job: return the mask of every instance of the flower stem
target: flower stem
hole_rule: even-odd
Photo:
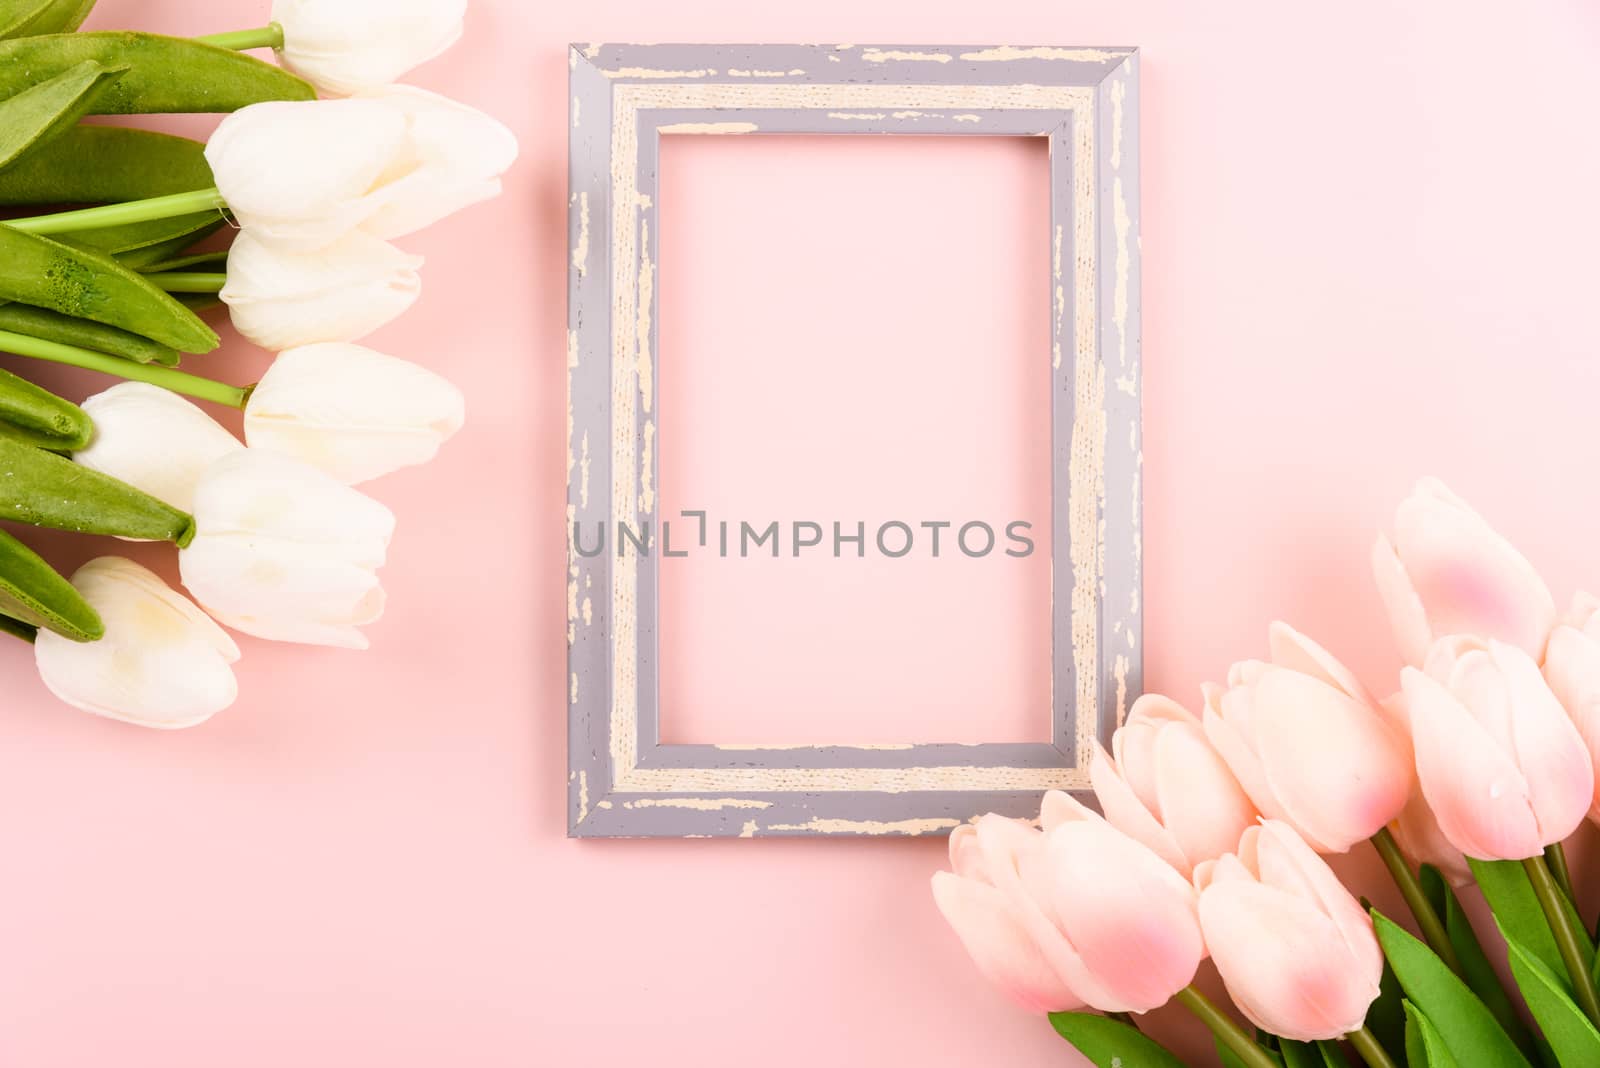
[[[154,220],[225,208],[225,202],[216,186],[195,191],[51,214],[4,221],[3,225],[38,234],[60,233]]]
[[[1402,854],[1389,829],[1385,827],[1379,830],[1371,840],[1390,873],[1418,924],[1426,942],[1436,955],[1457,975],[1461,975],[1462,967],[1444,924]]]
[[[1218,1041],[1226,1045],[1246,1068],[1278,1068],[1273,1057],[1221,1009],[1193,986],[1189,986],[1177,992],[1174,998],[1204,1023]]]
[[[1542,855],[1537,855],[1522,862],[1540,904],[1572,983],[1575,1000],[1591,1022],[1600,1029],[1600,1001],[1583,957],[1584,953],[1557,885]]]
[[[1344,1036],[1351,1044],[1370,1068],[1397,1068],[1396,1064],[1369,1029],[1364,1026],[1357,1030],[1349,1033]]]
[[[283,47],[284,39],[282,27],[275,22],[265,27],[207,35],[194,38],[198,42],[236,51],[260,48],[269,48],[278,49]]]
[[[106,354],[16,333],[0,331],[0,351],[79,367],[127,379],[145,382],[179,393],[235,408],[243,408],[249,396],[250,387],[238,387],[168,368],[144,364]]]
[[[1557,885],[1576,909],[1577,902],[1576,895],[1563,845],[1558,841],[1547,846],[1544,853],[1546,862]]]
[[[172,271],[148,274],[143,276],[154,285],[168,293],[218,293],[226,284],[226,274],[218,272],[193,272]]]

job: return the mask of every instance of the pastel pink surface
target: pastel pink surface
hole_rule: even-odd
[[[21,646],[1,648],[0,751],[0,1063],[35,1066],[530,1065],[1078,1064],[1047,1028],[985,989],[933,908],[926,877],[944,862],[942,841],[574,842],[564,839],[563,499],[566,41],[574,39],[1129,42],[1143,46],[1146,682],[1190,702],[1199,681],[1264,648],[1263,623],[1281,615],[1325,643],[1382,694],[1398,668],[1366,570],[1372,535],[1418,473],[1439,474],[1527,552],[1564,603],[1573,585],[1600,585],[1592,405],[1600,390],[1591,251],[1600,241],[1600,151],[1573,120],[1600,89],[1600,15],[1575,0],[1519,10],[1359,2],[1334,21],[1259,2],[1211,10],[1177,3],[997,3],[962,8],[823,0],[787,7],[601,0],[570,7],[478,0],[461,45],[412,80],[495,111],[523,138],[523,156],[495,207],[475,209],[404,244],[430,257],[419,307],[373,342],[451,374],[469,396],[469,426],[433,466],[390,476],[371,488],[402,517],[386,576],[392,607],[363,656],[245,642],[240,704],[205,727],[175,736],[145,733],[63,709],[44,693]],[[104,0],[91,24],[209,33],[263,22],[267,3]],[[104,546],[62,535],[44,543],[52,561],[70,567]],[[1205,1039],[1167,1009],[1152,1026],[1197,1057]],[[236,342],[215,364],[247,380],[262,358]],[[1365,855],[1339,865],[1387,902]],[[51,376],[79,394],[98,387],[89,375]]]

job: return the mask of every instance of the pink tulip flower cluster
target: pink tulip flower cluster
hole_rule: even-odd
[[[1528,560],[1437,480],[1423,479],[1397,510],[1392,535],[1379,537],[1372,556],[1375,577],[1405,666],[1396,694],[1380,702],[1328,651],[1282,622],[1269,627],[1267,659],[1234,663],[1224,685],[1205,684],[1199,715],[1165,696],[1143,695],[1089,769],[1100,816],[1063,793],[1046,794],[1038,824],[988,815],[950,836],[951,871],[933,876],[934,900],[983,974],[1030,1011],[1148,1012],[1185,991],[1208,955],[1239,1011],[1260,1029],[1297,1041],[1331,1040],[1359,1030],[1378,991],[1384,960],[1369,916],[1324,861],[1378,835],[1459,883],[1468,877],[1467,857],[1488,861],[1534,858],[1600,813],[1593,768],[1600,757],[1600,600],[1581,593],[1565,618]]]

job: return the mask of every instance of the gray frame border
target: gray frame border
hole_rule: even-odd
[[[568,601],[569,687],[569,836],[940,835],[986,811],[1034,816],[1044,789],[1087,790],[1088,757],[1121,721],[1141,682],[1138,53],[1130,48],[974,46],[700,45],[572,45],[569,57]],[[1052,277],[1052,742],[1027,744],[774,747],[659,744],[656,701],[656,555],[575,552],[574,531],[622,522],[646,530],[654,518],[656,399],[657,145],[661,133],[752,134],[764,132],[1044,136],[1050,138]]]

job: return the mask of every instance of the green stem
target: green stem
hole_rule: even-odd
[[[61,233],[155,220],[225,208],[225,202],[215,186],[195,191],[51,214],[3,221],[3,225],[38,234]]]
[[[0,634],[9,635],[31,644],[35,641],[37,629],[31,625],[0,614]]]
[[[1370,1068],[1398,1068],[1395,1062],[1384,1049],[1377,1039],[1367,1027],[1363,1026],[1357,1030],[1349,1033],[1344,1036],[1351,1044]]]
[[[1204,1023],[1218,1041],[1226,1045],[1246,1068],[1278,1068],[1271,1055],[1263,1048],[1228,1015],[1192,985],[1177,992],[1174,998]]]
[[[159,288],[170,293],[217,293],[224,287],[226,280],[226,273],[169,271],[149,274],[145,275],[146,279]]]
[[[1444,924],[1402,854],[1390,831],[1386,827],[1379,830],[1371,840],[1390,873],[1418,924],[1426,942],[1436,955],[1457,975],[1462,975],[1462,967]]]
[[[1531,882],[1570,978],[1577,1003],[1591,1022],[1600,1029],[1600,1001],[1584,960],[1584,953],[1559,889],[1542,854],[1522,861]]]
[[[22,356],[75,366],[127,379],[145,382],[179,393],[235,408],[243,408],[249,396],[250,388],[234,386],[168,368],[138,363],[102,353],[15,333],[0,330],[0,351]]]
[[[1557,885],[1576,909],[1577,899],[1563,845],[1558,841],[1546,847],[1544,854],[1546,862]]]
[[[279,49],[283,47],[284,37],[282,27],[275,22],[265,27],[200,36],[193,39],[199,42],[235,51],[263,48]]]

